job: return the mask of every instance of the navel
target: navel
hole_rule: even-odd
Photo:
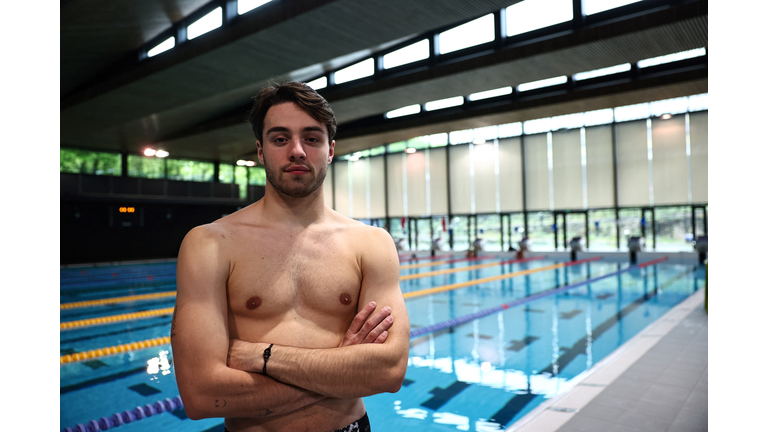
[[[247,302],[246,303],[246,307],[251,310],[255,309],[260,306],[262,302],[261,298],[257,296],[252,296],[254,297],[249,298]]]
[[[345,305],[349,305],[350,304],[352,300],[350,295],[345,293],[342,293],[339,298],[340,302]]]

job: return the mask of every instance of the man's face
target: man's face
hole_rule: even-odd
[[[328,133],[325,125],[316,120],[292,102],[271,106],[264,119],[263,143],[259,143],[258,156],[260,161],[265,167],[268,182],[281,194],[291,197],[305,197],[316,191],[322,184],[333,156],[335,141],[328,143]]]

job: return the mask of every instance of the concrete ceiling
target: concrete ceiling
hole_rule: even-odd
[[[168,150],[172,157],[227,161],[252,157],[255,150],[254,138],[245,119],[252,97],[271,79],[292,79],[305,81],[409,40],[504,8],[520,0],[427,1],[409,0],[275,0],[233,20],[222,27],[150,59],[139,60],[140,48],[165,36],[174,24],[179,26],[191,15],[210,7],[210,0],[116,0],[102,3],[94,0],[70,0],[61,2],[61,147],[140,153],[147,145]],[[320,91],[330,102],[338,119],[337,154],[341,155],[416,136],[707,92],[707,58],[641,74],[636,70],[598,85],[575,87],[570,84],[553,92],[540,92],[473,106],[388,121],[381,114],[403,106],[594,69],[707,46],[707,2],[700,0],[647,0],[582,21],[481,47]]]

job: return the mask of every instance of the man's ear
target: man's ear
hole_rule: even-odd
[[[263,148],[259,140],[256,140],[257,148],[257,155],[258,159],[262,166],[263,164],[264,166],[263,155]]]
[[[335,140],[332,140],[330,144],[329,149],[328,164],[330,165],[332,161],[334,155],[335,147]]]

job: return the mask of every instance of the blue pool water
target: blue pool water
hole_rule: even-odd
[[[406,379],[400,391],[364,398],[374,430],[395,430],[480,431],[505,429],[546,399],[569,389],[584,372],[684,299],[704,285],[704,271],[692,266],[661,263],[643,268],[630,267],[628,263],[598,261],[547,269],[560,262],[548,259],[498,265],[511,256],[477,260],[467,260],[401,269],[401,276],[445,270],[441,274],[401,281],[413,333],[426,332],[412,338]],[[60,371],[60,426],[66,428],[177,396],[170,345],[166,344],[62,365]],[[175,291],[175,262],[61,270],[61,303]],[[113,323],[78,327],[60,332],[60,348],[63,355],[168,336],[171,314]],[[121,431],[169,430],[197,432],[222,430],[223,419],[189,420],[182,409],[173,409],[114,428]],[[171,297],[60,310],[61,323],[173,307],[175,297]],[[490,313],[483,312],[551,290],[571,286],[575,288]],[[417,296],[420,290],[463,283],[470,285]],[[482,278],[496,278],[478,285],[471,282]],[[544,270],[508,277],[519,272],[537,269]],[[404,266],[428,261],[403,261]]]

